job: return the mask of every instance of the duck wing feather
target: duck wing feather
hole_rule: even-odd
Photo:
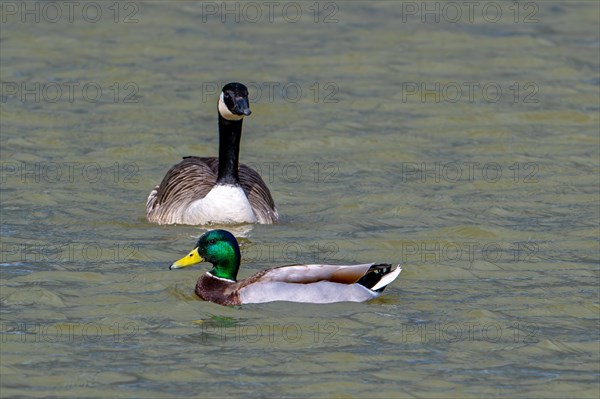
[[[255,274],[244,280],[244,286],[259,282],[279,282],[301,284],[308,284],[322,281],[326,281],[344,284],[353,284],[359,281],[369,270],[375,264],[369,263],[370,264],[346,265],[330,265],[318,264],[296,265],[289,265],[272,268]]]
[[[360,302],[375,298],[380,295],[384,288],[396,278],[400,272],[401,267],[388,264],[371,264],[365,264],[345,266],[329,265],[298,265],[284,266],[263,271],[237,283],[236,290],[239,294],[239,303],[259,303],[277,301],[286,301],[312,303],[330,303],[347,301]]]

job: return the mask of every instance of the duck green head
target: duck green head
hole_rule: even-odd
[[[172,264],[168,269],[173,269],[184,268],[204,261],[212,263],[213,269],[209,271],[214,276],[235,281],[237,276],[241,258],[238,242],[234,236],[229,232],[225,230],[212,230],[202,235],[199,239],[194,249],[187,255]]]

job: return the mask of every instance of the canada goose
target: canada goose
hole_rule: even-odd
[[[328,303],[348,301],[361,302],[378,297],[387,285],[394,281],[401,272],[401,267],[388,264],[364,264],[344,266],[315,264],[282,266],[261,271],[241,281],[236,281],[241,259],[238,243],[233,235],[225,230],[212,230],[202,235],[193,250],[187,255],[171,265],[170,269],[184,268],[205,261],[212,263],[213,268],[198,279],[195,290],[196,294],[202,299],[223,305],[234,305],[280,301],[316,303]]]
[[[238,164],[243,118],[251,114],[246,86],[239,83],[229,83],[223,87],[218,103],[219,149],[219,157],[202,157],[188,156],[169,170],[160,184],[151,191],[146,204],[146,215],[149,222],[161,224],[185,224],[192,225],[249,223],[272,224],[278,220],[279,215],[268,187],[257,172],[244,164]]]

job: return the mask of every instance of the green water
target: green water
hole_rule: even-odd
[[[1,391],[1,397],[319,397],[330,398],[599,397],[599,302],[599,7],[597,2],[482,2],[471,11],[460,2],[283,2],[273,5],[213,2],[82,2],[71,10],[60,2],[2,3],[0,48],[1,100]],[[195,281],[208,265],[170,272],[167,265],[187,253],[203,230],[189,226],[156,226],[145,222],[145,198],[170,166],[186,155],[216,155],[216,100],[221,84],[239,80],[250,87],[252,115],[245,120],[241,160],[258,168],[270,187],[282,216],[280,224],[236,230],[244,238],[241,278],[267,267],[290,263],[346,263],[380,261],[403,263],[403,273],[377,300],[361,304],[306,305],[275,303],[228,308],[200,301],[192,294]]]

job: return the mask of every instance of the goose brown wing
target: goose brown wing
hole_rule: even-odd
[[[147,201],[146,208],[147,217],[149,221],[160,223],[175,209],[179,208],[199,199],[204,198],[216,183],[216,174],[211,167],[214,162],[215,158],[184,157],[182,161],[170,168],[161,182],[150,194]]]
[[[256,216],[260,223],[273,223],[277,222],[279,215],[269,189],[258,172],[244,164],[239,165],[239,172],[240,184],[247,196]]]
[[[238,173],[241,186],[245,193],[259,222],[265,224],[271,224],[276,222],[279,216],[273,199],[269,189],[259,173],[250,167],[244,164],[240,164]],[[194,158],[208,166],[217,177],[219,161],[217,157],[188,157]]]

